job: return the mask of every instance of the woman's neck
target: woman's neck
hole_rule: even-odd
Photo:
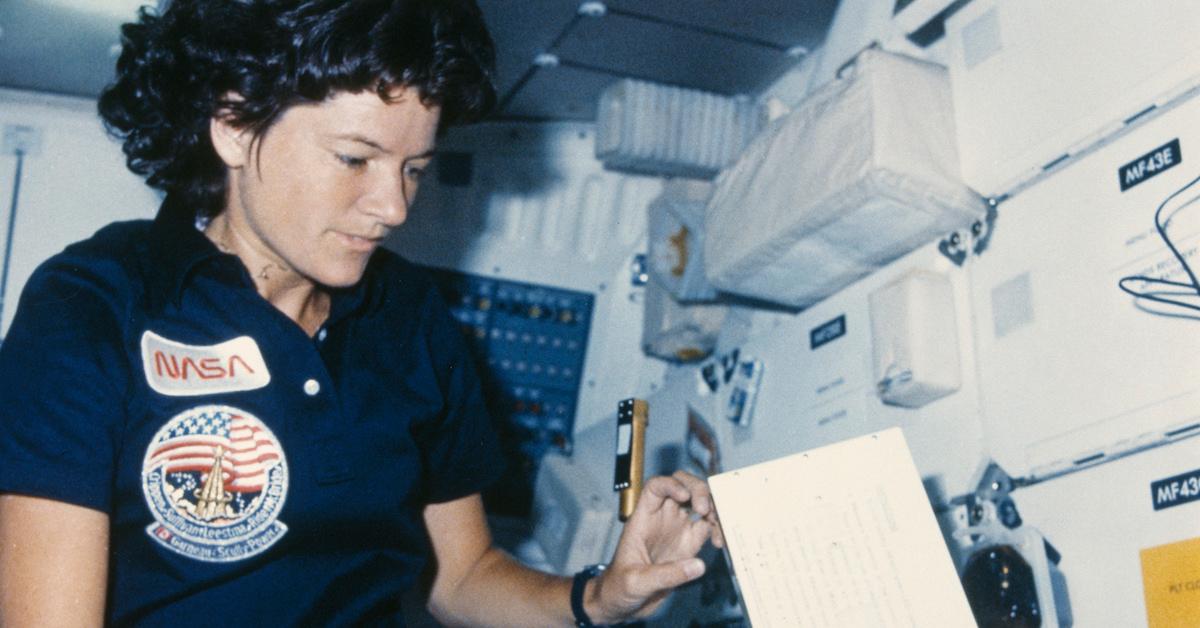
[[[234,255],[243,263],[249,272],[260,296],[298,325],[310,336],[314,335],[328,317],[331,300],[328,291],[294,270],[271,252],[256,238],[248,237],[247,227],[240,226],[225,213],[212,218],[203,233],[222,251]]]

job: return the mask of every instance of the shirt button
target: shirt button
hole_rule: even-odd
[[[310,396],[316,396],[320,391],[320,385],[318,381],[314,379],[308,379],[303,385],[303,389],[306,394]]]
[[[326,339],[327,333],[327,329],[321,328],[317,334],[317,341],[322,342]]]

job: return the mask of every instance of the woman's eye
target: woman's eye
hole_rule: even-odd
[[[337,155],[338,160],[348,167],[357,169],[366,165],[367,161],[365,158],[356,157],[342,154]]]
[[[407,177],[414,180],[418,180],[421,179],[425,172],[425,168],[414,166],[408,166],[405,170]]]

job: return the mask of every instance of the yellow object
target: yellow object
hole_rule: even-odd
[[[619,519],[624,522],[630,517],[635,509],[643,487],[644,473],[645,443],[645,431],[648,424],[648,404],[645,400],[635,399],[633,403],[633,411],[630,472],[630,486],[620,491],[619,498]]]
[[[687,240],[689,233],[687,226],[681,226],[679,231],[669,238],[670,243],[675,250],[676,254],[676,263],[670,270],[670,274],[674,277],[682,277],[686,270],[688,259],[688,251]]]
[[[1149,628],[1195,628],[1200,617],[1200,538],[1188,540],[1145,549],[1140,552],[1142,568],[1144,592]]]

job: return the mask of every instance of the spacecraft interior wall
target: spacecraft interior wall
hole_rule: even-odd
[[[902,427],[916,463],[935,499],[962,494],[973,489],[972,478],[984,456],[978,404],[978,385],[975,377],[969,302],[969,268],[957,267],[932,245],[920,249],[799,314],[762,311],[750,313],[743,340],[734,347],[725,342],[717,351],[729,355],[735,348],[741,361],[756,359],[762,362],[762,373],[752,418],[742,427],[727,420],[732,388],[719,381],[714,391],[701,374],[707,363],[719,366],[722,356],[716,355],[697,367],[678,369],[667,378],[665,387],[651,399],[652,432],[659,436],[662,429],[675,430],[674,438],[686,438],[688,413],[699,417],[711,428],[718,446],[721,470],[730,470],[894,426]],[[952,283],[956,328],[944,331],[955,336],[960,350],[961,387],[955,392],[917,409],[884,405],[878,396],[872,359],[872,333],[869,315],[869,294],[916,269],[943,274]]]
[[[1193,438],[1019,490],[1012,494],[1024,521],[1040,530],[1062,556],[1059,566],[1067,582],[1071,609],[1076,626],[1147,626],[1148,620],[1143,575],[1142,551],[1184,552],[1171,546],[1185,541],[1200,542],[1200,500],[1156,510],[1157,498],[1151,484],[1189,472],[1200,477],[1200,445]],[[1198,573],[1195,558],[1190,560],[1190,578],[1176,578],[1160,592],[1173,599],[1169,605],[1187,604],[1187,597],[1195,598],[1194,582]],[[1148,625],[1192,625],[1188,623],[1152,623]],[[1161,573],[1151,576],[1160,579],[1172,574]],[[1191,582],[1193,589],[1184,590],[1184,582]],[[1170,609],[1159,607],[1157,611],[1170,613]],[[1179,585],[1175,593],[1171,593],[1171,585]],[[1194,611],[1198,603],[1191,602]]]
[[[159,205],[158,197],[140,178],[127,170],[119,144],[107,136],[97,115],[93,101],[0,89],[0,127],[27,129],[33,141],[31,148],[21,159],[21,172],[2,328],[6,332],[16,308],[17,299],[28,278],[39,264],[72,242],[84,239],[111,221],[153,217]],[[0,204],[3,214],[0,224],[0,233],[7,229],[18,161],[14,153],[6,150],[0,157]]]
[[[1080,0],[973,0],[946,21],[947,56],[952,84],[963,176],[967,184],[986,196],[1000,196],[1043,174],[1043,170],[1066,155],[1076,155],[1151,107],[1162,106],[1200,82],[1200,14],[1190,0],[1161,0],[1151,3]]]
[[[388,246],[421,263],[462,272],[579,291],[594,295],[593,325],[587,346],[575,421],[576,433],[611,415],[616,399],[644,393],[645,383],[661,379],[664,364],[641,353],[642,288],[632,285],[631,261],[646,247],[647,205],[662,192],[662,179],[610,173],[593,157],[594,132],[590,124],[509,125],[495,124],[475,126],[440,143],[433,175],[425,182],[408,222],[388,241]],[[444,166],[459,176],[442,176]]]
[[[985,457],[979,413],[970,316],[969,266],[957,267],[932,245],[916,251],[803,312],[739,308],[726,322],[716,354],[698,365],[675,366],[668,371],[661,387],[650,396],[650,424],[647,430],[648,472],[731,470],[895,426],[901,426],[934,506],[947,535],[951,524],[946,501],[974,489],[975,475]],[[869,310],[871,294],[915,270],[937,273],[948,278],[953,290],[955,328],[944,332],[955,335],[960,352],[961,386],[956,392],[916,409],[884,405],[877,392],[872,357],[872,333]],[[717,557],[708,564],[718,575],[677,593],[656,625],[682,625],[691,621],[716,624],[740,613],[735,592],[728,586],[724,561]],[[735,362],[759,361],[763,370],[752,415],[746,425],[736,425],[728,419],[735,387],[724,380],[724,370],[736,353]]]
[[[987,443],[998,461],[1012,476],[1044,476],[1090,463],[1176,435],[1200,422],[1200,322],[1195,311],[1135,299],[1118,288],[1118,280],[1131,274],[1183,279],[1182,269],[1155,230],[1155,208],[1199,173],[1193,154],[1200,146],[1200,99],[1193,99],[1167,111],[1002,203],[988,248],[974,261],[972,291],[981,396]],[[1169,212],[1175,210],[1168,231],[1178,249],[1193,260],[1200,244],[1200,191],[1195,186],[1172,201]]]

